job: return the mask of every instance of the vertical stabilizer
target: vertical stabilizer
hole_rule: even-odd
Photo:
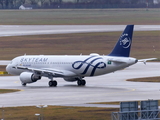
[[[117,43],[112,51],[109,55],[110,56],[114,56],[125,57],[129,57],[130,53],[130,50],[132,42],[132,37],[134,25],[127,25],[124,31],[121,35]]]

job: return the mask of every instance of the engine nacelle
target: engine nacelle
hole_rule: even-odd
[[[41,79],[41,76],[38,76],[32,73],[28,72],[22,72],[20,75],[20,79],[22,83],[31,83],[36,82],[36,81]]]
[[[76,78],[64,78],[65,81],[69,82],[73,82],[79,80]]]

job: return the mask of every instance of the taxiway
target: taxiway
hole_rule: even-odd
[[[156,99],[160,99],[160,83],[135,82],[129,82],[125,80],[127,79],[134,78],[147,77],[160,76],[160,63],[152,62],[145,65],[142,63],[138,63],[124,70],[119,71],[101,76],[85,78],[87,83],[86,86],[77,86],[76,82],[71,83],[67,82],[62,79],[56,79],[58,83],[58,87],[48,87],[48,83],[49,79],[45,78],[33,84],[29,84],[25,87],[21,86],[21,84],[18,76],[8,76],[0,77],[0,89],[19,89],[22,91],[18,92],[4,94],[0,94],[0,105],[4,107],[17,106],[55,105],[80,106],[87,106],[108,107],[105,105],[99,105],[85,104],[87,103],[98,102],[121,101],[126,101]],[[125,27],[125,25],[102,25],[94,26],[90,25],[68,26],[43,26],[21,25],[0,25],[0,36],[13,36],[26,35],[49,34],[76,33],[91,32],[101,32],[118,31],[122,31]],[[145,31],[160,30],[160,25],[135,25],[135,31]],[[0,61],[0,65],[6,65],[9,61]]]
[[[7,107],[12,106],[23,106],[46,105],[56,105],[79,106],[93,106],[85,103],[99,102],[120,101],[146,100],[151,99],[160,99],[160,83],[135,82],[129,82],[125,79],[136,78],[145,77],[160,76],[159,67],[160,69],[160,63],[153,62],[146,65],[142,63],[138,63],[126,69],[112,73],[101,76],[96,77],[92,77],[86,78],[87,85],[83,87],[77,86],[76,82],[67,82],[62,79],[56,79],[58,83],[58,87],[48,87],[48,83],[49,79],[45,78],[33,84],[29,84],[25,87],[21,86],[18,76],[6,76],[0,78],[0,88],[7,89],[21,89],[21,91],[19,92],[3,94],[0,94],[0,105]]]
[[[0,36],[15,36],[28,35],[32,35],[49,34],[56,34],[73,33],[78,33],[95,32],[104,32],[119,31],[123,31],[126,25],[0,25]],[[160,25],[135,25],[134,31],[145,31],[160,30]]]

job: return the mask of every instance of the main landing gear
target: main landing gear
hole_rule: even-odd
[[[83,80],[77,80],[78,87],[79,86],[85,86],[86,82],[86,81],[82,79]]]
[[[49,81],[48,85],[49,83],[49,87],[56,87],[57,85],[57,81],[53,80]]]

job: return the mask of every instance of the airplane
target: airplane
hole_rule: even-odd
[[[140,61],[145,63],[148,60],[152,60],[156,58],[153,58],[138,60],[136,58],[130,57],[130,51],[132,43],[132,37],[134,26],[135,25],[127,25],[120,37],[111,53],[107,55],[100,55],[96,53],[92,53],[89,55],[27,55],[19,56],[15,58],[7,65],[6,70],[9,74],[18,75],[20,75],[20,80],[23,86],[26,86],[26,84],[33,83],[39,80],[43,77],[47,77],[51,80],[48,83],[49,87],[56,86],[57,86],[57,81],[52,78],[62,78],[66,81],[71,82],[77,81],[78,86],[83,86],[87,83],[86,82],[83,77],[90,77],[97,76],[109,73],[126,68]]]

